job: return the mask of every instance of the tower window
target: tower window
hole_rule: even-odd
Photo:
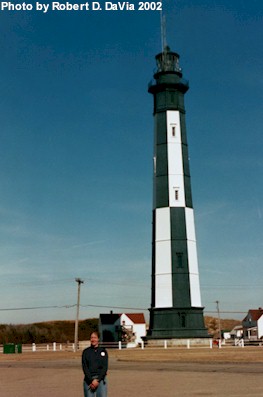
[[[184,329],[186,326],[186,317],[185,313],[182,313],[181,316],[181,325]]]
[[[180,326],[183,328],[187,327],[186,326],[186,313],[178,313]]]
[[[179,199],[179,191],[177,188],[175,191],[175,200],[178,201]]]
[[[177,267],[179,268],[183,268],[183,253],[176,253],[177,263]]]
[[[174,137],[176,136],[176,125],[172,125],[171,128],[173,138]]]

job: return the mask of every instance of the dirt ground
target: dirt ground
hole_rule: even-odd
[[[139,397],[154,397],[160,395],[168,397],[216,396],[239,397],[243,395],[247,397],[263,397],[263,347],[241,348],[211,349],[181,349],[153,350],[155,349],[109,351],[110,362],[108,378],[109,390],[108,397]],[[0,354],[0,397],[83,397],[82,385],[81,353],[59,352],[40,352],[11,355]]]

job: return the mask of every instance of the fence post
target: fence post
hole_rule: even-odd
[[[56,342],[54,342],[53,345],[53,351],[56,351]]]
[[[164,349],[167,349],[167,340],[165,340],[164,343]]]
[[[62,344],[60,344],[60,351],[62,351]]]
[[[190,349],[190,340],[188,338],[187,343],[187,349]]]
[[[213,341],[214,340],[210,339],[210,349],[214,348],[213,347]]]
[[[222,345],[221,339],[219,339],[218,344],[218,348],[221,349]]]
[[[141,349],[144,349],[144,341],[142,341],[141,344]]]
[[[34,342],[32,345],[32,351],[35,352],[36,350],[36,344]]]
[[[49,351],[49,345],[47,343],[47,351]]]
[[[120,340],[118,344],[119,346],[119,350],[123,349],[122,348],[122,342]]]

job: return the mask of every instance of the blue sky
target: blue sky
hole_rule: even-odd
[[[159,12],[109,12],[24,12],[0,11],[0,118],[1,122],[0,177],[0,323],[13,323],[75,318],[77,294],[76,276],[86,281],[81,288],[81,318],[92,317],[116,307],[147,309],[150,305],[152,182],[152,161],[153,139],[152,97],[146,91],[153,74],[156,55],[161,49]],[[220,309],[225,312],[222,317],[242,318],[247,309],[262,306],[263,252],[262,232],[263,220],[262,150],[263,36],[263,11],[261,0],[166,0],[163,4],[167,28],[167,43],[180,54],[184,77],[190,80],[190,89],[186,96],[187,126],[197,238],[202,301],[207,315],[216,310],[215,300],[220,301]]]

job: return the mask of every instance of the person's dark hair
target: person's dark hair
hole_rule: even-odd
[[[92,331],[90,334],[90,339],[92,334],[96,334],[99,339],[100,339],[100,335],[98,331]]]

